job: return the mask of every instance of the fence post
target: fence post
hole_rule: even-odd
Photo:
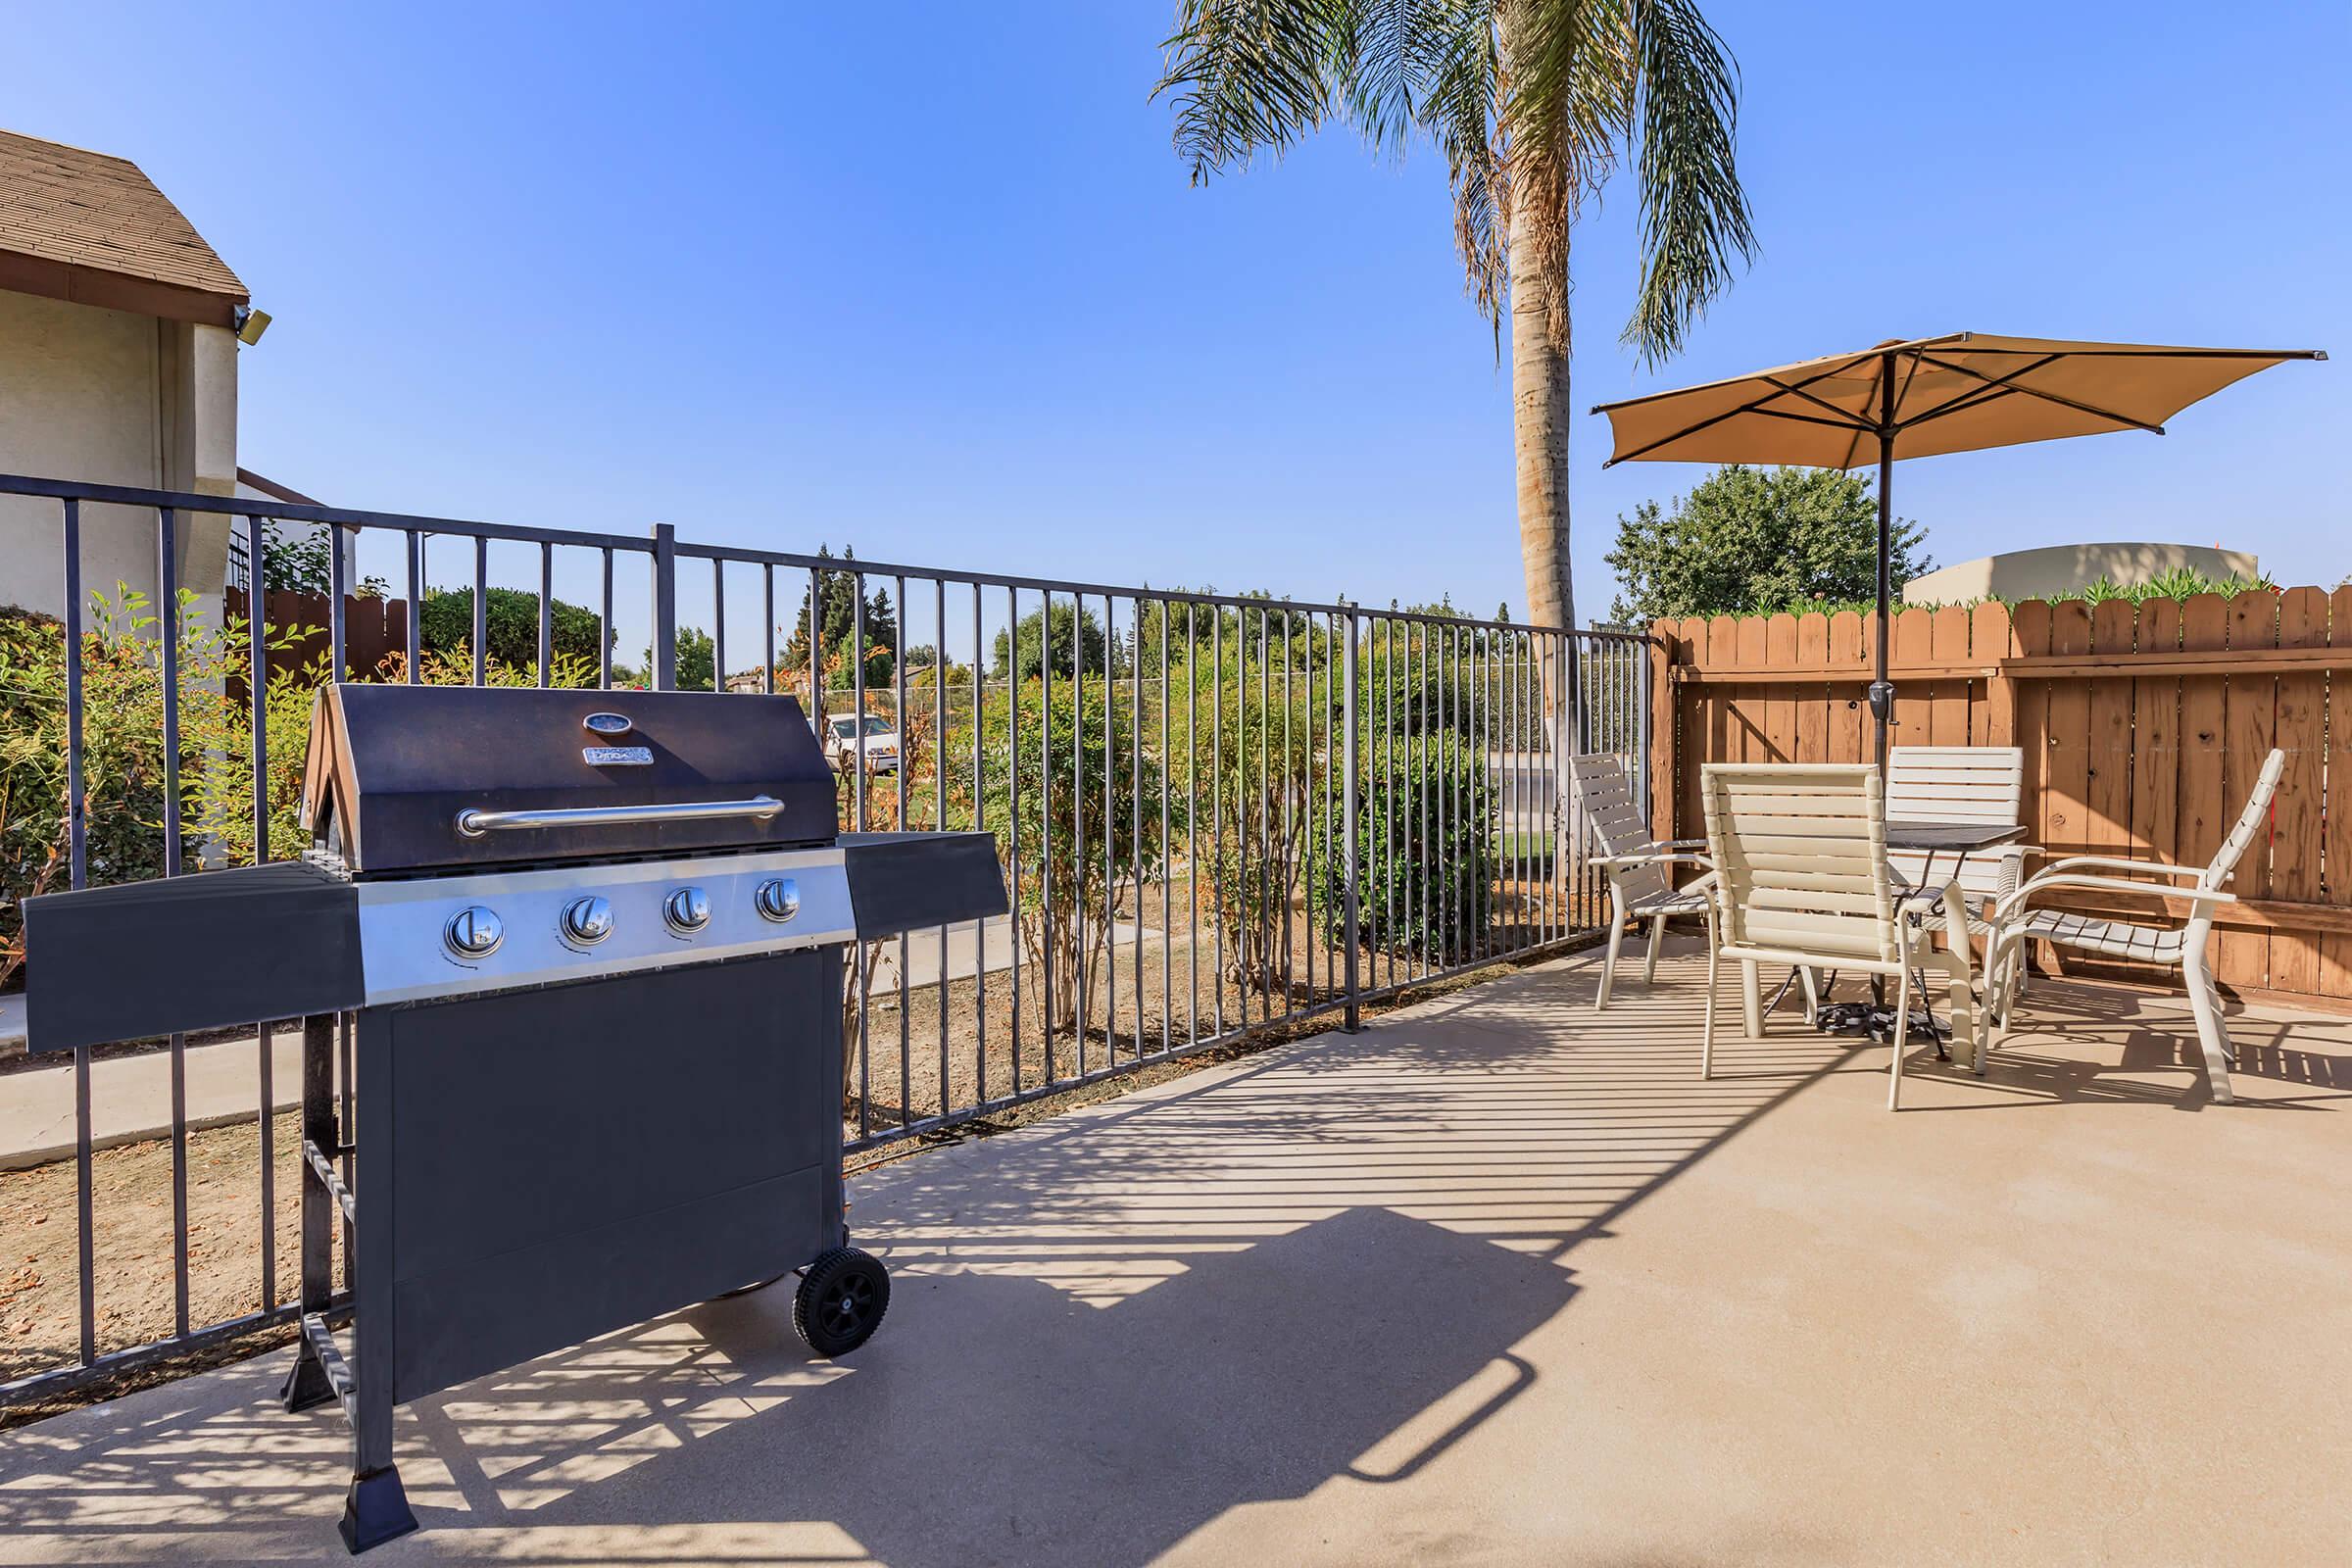
[[[654,690],[666,691],[676,689],[676,564],[674,524],[658,523],[653,526],[653,602],[654,642],[650,662],[650,676]]]
[[[1343,1029],[1349,1033],[1360,1031],[1359,936],[1360,902],[1358,845],[1357,620],[1351,609],[1345,616],[1345,639],[1343,647],[1343,792],[1344,982],[1346,1002]]]

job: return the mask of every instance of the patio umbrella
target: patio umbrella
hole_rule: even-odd
[[[1887,675],[1892,461],[2128,429],[2163,434],[2163,421],[2187,406],[2252,373],[2287,360],[2325,360],[2322,351],[2268,351],[2101,343],[1956,333],[1934,338],[1886,341],[1865,351],[1813,360],[1726,380],[1598,406],[1592,412],[1609,416],[1615,446],[1607,466],[1626,460],[1771,464],[1849,468],[1874,461],[1879,466],[1876,678],[1870,690],[1880,761],[1885,760],[1894,692]]]

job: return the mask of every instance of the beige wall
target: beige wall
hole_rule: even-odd
[[[2258,558],[2250,553],[2176,544],[2097,543],[2019,551],[1953,564],[1911,579],[1901,593],[1908,604],[1962,604],[1992,597],[2014,600],[2044,597],[2079,590],[2103,576],[2123,587],[2144,582],[2167,570],[2187,566],[2216,579],[2258,575]]]
[[[227,495],[235,489],[236,342],[229,331],[0,290],[0,472]],[[60,503],[0,495],[0,602],[59,614],[63,608]],[[154,514],[144,510],[92,505],[81,509],[84,588],[112,596],[119,581],[151,595],[157,584]],[[227,528],[225,518],[199,514],[179,519],[181,582],[209,597],[220,592]]]

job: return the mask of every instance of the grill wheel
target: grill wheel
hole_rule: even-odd
[[[811,1351],[828,1358],[852,1351],[873,1335],[889,1306],[890,1283],[882,1262],[854,1247],[827,1250],[808,1266],[794,1297],[793,1325]]]

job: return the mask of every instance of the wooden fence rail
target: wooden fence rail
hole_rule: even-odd
[[[2054,855],[2098,853],[2200,865],[2213,856],[2274,744],[2289,758],[2267,837],[2241,862],[2231,888],[2244,900],[2216,930],[2216,975],[2231,990],[2352,999],[2352,809],[2325,810],[2328,782],[2352,777],[2352,588],[2300,588],[2170,602],[1912,608],[1896,615],[1890,649],[1898,699],[1893,744],[2018,746],[2025,750],[2028,837]],[[1870,677],[1867,616],[1845,612],[1654,622],[1652,804],[1659,837],[1699,837],[1698,765],[1709,760],[1868,760],[1873,737],[1864,690]],[[2185,906],[2089,897],[2073,906],[2112,913]],[[2136,974],[2132,965],[2112,964],[2100,972]]]

